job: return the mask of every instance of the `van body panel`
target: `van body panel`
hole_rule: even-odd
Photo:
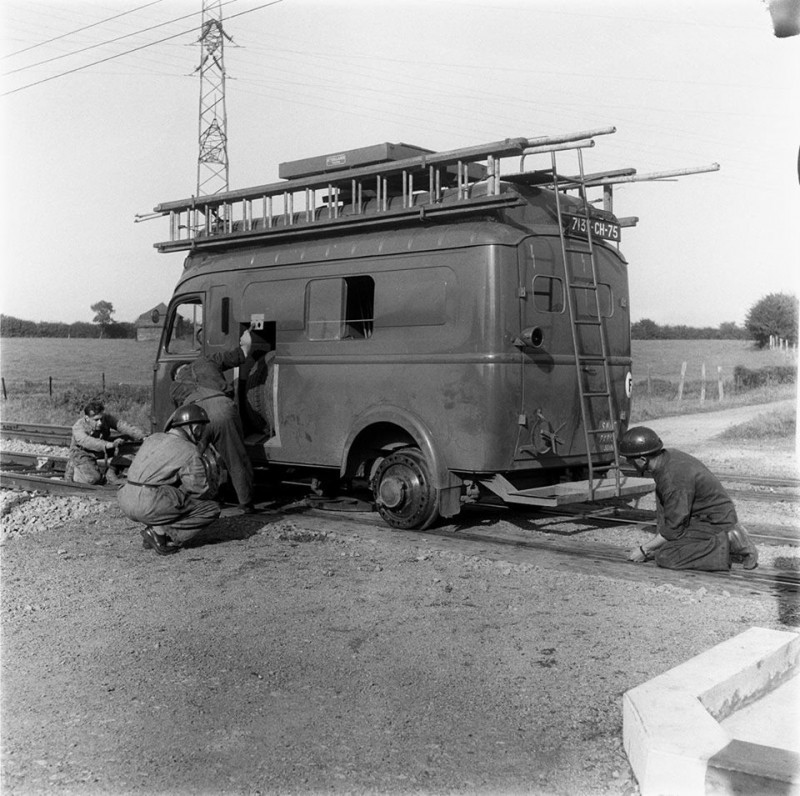
[[[346,476],[369,470],[370,462],[403,445],[417,446],[426,457],[436,489],[447,494],[447,514],[457,512],[459,483],[479,474],[512,473],[558,479],[567,467],[584,465],[587,457],[577,378],[591,391],[601,382],[592,368],[576,369],[560,239],[546,191],[521,188],[519,205],[468,220],[416,224],[373,231],[314,234],[304,238],[190,251],[170,308],[154,375],[154,425],[162,424],[173,410],[168,389],[177,366],[197,356],[236,347],[242,330],[248,328],[270,356],[234,378],[253,461],[271,466],[321,468]],[[624,384],[631,364],[626,262],[614,247],[595,242],[601,310],[607,334],[614,414],[598,404],[590,422],[619,426],[628,418],[629,400]],[[205,323],[194,324],[195,348],[171,350],[177,315],[201,304]],[[569,253],[572,272],[580,284],[589,259],[579,251]],[[608,440],[597,436],[591,455],[608,459]],[[576,299],[580,312],[591,319],[593,295]],[[532,328],[542,336],[537,348],[519,343]],[[580,346],[592,346],[589,328],[580,327]]]

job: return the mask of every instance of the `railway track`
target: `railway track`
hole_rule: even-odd
[[[69,446],[71,439],[71,427],[67,426],[17,423],[4,421],[0,423],[0,440],[16,439],[32,443],[65,447]]]
[[[627,564],[625,551],[612,545],[583,540],[587,531],[609,526],[634,525],[644,529],[655,528],[655,513],[612,501],[601,504],[584,504],[553,509],[467,506],[456,524],[446,524],[425,533],[426,542],[435,539],[452,550],[452,543],[467,544],[465,552],[480,545],[481,555],[501,555],[490,551],[506,551],[514,547],[513,560],[544,555],[558,556],[568,561],[567,569],[607,573],[610,577],[638,579],[643,576],[686,584],[708,577],[712,583],[724,582],[726,588],[761,593],[767,592],[794,593],[800,591],[800,577],[796,571],[761,567],[753,573],[734,569],[729,573],[678,573]],[[14,451],[0,448],[0,488],[5,488],[113,500],[117,490],[112,486],[93,486],[64,482],[63,476],[67,461],[66,455]],[[370,528],[378,537],[390,532],[395,539],[400,534],[419,541],[419,532],[389,531],[375,515],[369,503],[353,499],[335,501],[304,495],[299,501],[267,511],[262,517],[302,511],[305,521],[317,518],[329,524]],[[58,445],[68,439],[70,427],[2,423],[2,439],[14,438],[46,445]],[[800,481],[792,479],[747,478],[721,473],[724,482],[754,485],[782,491],[777,493],[751,492],[753,500],[798,500],[797,494],[785,491],[800,488]],[[770,525],[747,525],[756,542],[763,545],[800,546],[800,534],[796,528]]]
[[[356,533],[386,544],[387,540],[410,545],[419,544],[423,538],[426,547],[517,564],[528,563],[538,567],[551,566],[570,572],[599,575],[619,579],[741,594],[770,594],[792,606],[800,589],[800,574],[797,570],[761,566],[751,572],[736,566],[729,572],[715,573],[659,569],[655,564],[635,565],[627,561],[627,550],[611,544],[586,540],[581,537],[599,527],[593,522],[571,517],[553,517],[560,527],[542,523],[543,512],[536,510],[498,509],[476,506],[465,508],[459,523],[447,523],[422,532],[388,529],[378,521],[373,513],[335,510],[320,500],[312,498],[266,512],[262,516],[286,517],[296,513],[303,515],[303,529],[327,531],[334,527],[338,534]]]

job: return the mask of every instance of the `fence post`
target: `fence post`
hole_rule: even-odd
[[[0,377],[2,381],[2,389],[3,399],[7,401],[7,394],[5,382],[4,377]]]
[[[52,389],[52,385],[53,381],[52,376],[49,376],[49,395],[51,398],[53,393]]]
[[[105,374],[103,371],[102,376],[102,391],[105,392],[106,388],[105,378]]]
[[[700,402],[702,405],[705,401],[706,395],[706,365],[704,361],[701,366],[701,381]]]
[[[724,398],[724,393],[722,373],[722,366],[718,366],[717,370],[718,372],[718,399],[721,403]]]
[[[649,399],[652,394],[651,364],[648,364],[647,371],[647,393]]]
[[[679,403],[682,400],[684,388],[686,370],[687,368],[687,362],[684,361],[682,364],[677,399]]]

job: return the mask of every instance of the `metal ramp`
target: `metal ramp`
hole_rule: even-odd
[[[505,502],[511,504],[546,507],[555,507],[619,497],[631,498],[651,493],[655,487],[652,479],[619,475],[618,477],[568,482],[521,490],[517,488],[502,475],[496,474],[488,478],[480,479],[480,484],[499,497]]]

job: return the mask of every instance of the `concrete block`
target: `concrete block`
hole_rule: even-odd
[[[739,771],[734,778],[724,773],[724,761],[730,759],[732,737],[719,722],[744,705],[750,704],[800,671],[800,635],[790,632],[751,628],[661,675],[627,692],[623,698],[623,743],[643,796],[700,796],[706,794],[709,762],[727,749],[728,756],[718,757],[709,781],[714,793],[723,793],[726,781],[737,786],[750,776],[763,779],[764,771]],[[774,776],[786,784],[785,772],[787,764],[783,756],[778,756],[783,762]]]

